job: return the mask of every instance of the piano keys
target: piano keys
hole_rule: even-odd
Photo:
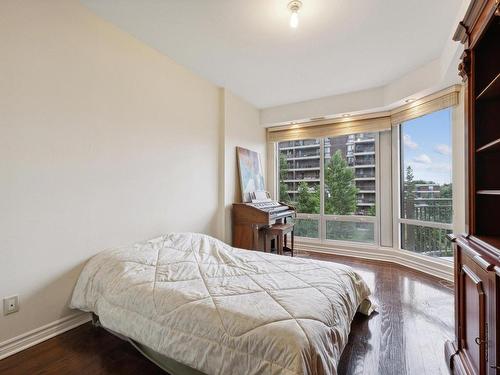
[[[262,232],[263,229],[278,222],[286,223],[287,220],[296,217],[296,210],[291,206],[275,201],[263,201],[265,202],[245,203],[237,203],[233,204],[232,218],[233,228],[232,234],[233,238],[233,242],[232,246],[252,250],[264,250],[264,236]]]

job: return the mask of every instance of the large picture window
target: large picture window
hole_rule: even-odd
[[[376,244],[376,188],[377,184],[376,163],[376,155],[377,133],[364,133],[325,138],[282,142],[278,143],[279,187],[279,199],[296,207],[298,215],[296,221],[296,235],[300,237],[318,239],[329,241],[343,241]]]
[[[459,154],[462,150],[463,125],[458,88],[454,86],[443,91],[414,101],[385,113],[319,120],[303,124],[277,127],[268,131],[269,150],[275,157],[269,161],[269,170],[274,172],[274,197],[297,208],[295,235],[303,248],[330,251],[348,255],[372,254],[376,257],[384,257],[390,254],[416,262],[420,259],[430,269],[436,268],[439,272],[449,272],[453,258],[452,244],[446,237],[453,231],[460,232],[466,229],[463,210],[465,197],[463,167],[466,157]]]
[[[328,138],[324,138],[324,200],[325,240],[347,241],[369,243],[375,243],[376,190],[376,133],[364,133]]]
[[[452,257],[451,243],[445,237],[452,229],[452,207],[453,191],[452,187],[451,130],[451,109],[447,108],[400,124],[400,232],[401,248],[410,251],[436,257]]]

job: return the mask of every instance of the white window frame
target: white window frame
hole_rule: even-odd
[[[393,146],[393,216],[394,220],[393,235],[393,244],[398,250],[422,257],[428,257],[428,256],[421,254],[402,248],[402,241],[401,228],[402,224],[412,225],[453,231],[453,218],[451,223],[443,223],[401,218],[401,183],[402,179],[401,162],[401,127],[403,122],[392,128]],[[452,126],[452,133],[449,138],[453,138],[453,118],[450,119]],[[454,195],[452,198],[452,202],[456,201]],[[454,161],[451,157],[452,169]],[[442,258],[434,258],[438,261]],[[441,260],[443,261],[448,262],[447,260]],[[453,207],[454,209],[454,203],[452,203]]]
[[[401,224],[421,224],[407,219],[401,219],[400,200],[400,148],[399,141],[400,129],[399,124],[394,122],[389,132],[387,128],[379,133],[379,141],[377,145],[377,181],[376,185],[377,193],[376,199],[377,205],[376,228],[377,244],[373,245],[360,242],[325,241],[320,239],[324,237],[325,229],[324,218],[319,226],[320,238],[297,238],[296,244],[299,249],[329,253],[348,256],[394,262],[442,278],[453,280],[453,263],[448,260],[421,254],[412,251],[401,249],[400,232]],[[466,212],[466,152],[464,105],[464,89],[460,87],[458,102],[449,101],[449,106],[452,110],[452,172],[453,194],[453,224],[437,223],[437,227],[443,226],[447,229],[453,228],[453,233],[462,233],[467,231]],[[278,199],[279,177],[277,165],[278,137],[274,137],[268,144],[267,154],[268,158],[268,181],[272,196]],[[300,214],[299,217],[304,218],[319,219],[321,215]],[[410,111],[418,106],[414,104],[403,106],[402,110]],[[429,102],[440,98],[440,93],[435,93],[430,96]],[[399,112],[395,110],[390,119],[401,117]],[[433,222],[423,222],[423,226],[431,226]],[[421,100],[424,106],[428,102]],[[458,91],[455,85],[452,90]],[[445,91],[450,92],[451,88]]]
[[[324,160],[324,138],[320,138],[320,214],[297,213],[297,219],[312,219],[318,221],[318,238],[303,237],[295,236],[299,242],[310,243],[319,243],[333,246],[337,245],[342,246],[354,246],[368,248],[379,248],[380,237],[379,232],[380,224],[380,165],[379,132],[373,132],[375,135],[375,194],[376,216],[350,215],[328,215],[324,213],[324,171],[325,167]],[[337,221],[367,223],[373,223],[374,227],[374,241],[370,243],[354,241],[346,241],[326,239],[326,225],[327,221]],[[278,143],[275,143],[275,150],[276,175],[274,187],[275,196],[278,197],[279,193],[279,166],[278,159],[280,151]]]

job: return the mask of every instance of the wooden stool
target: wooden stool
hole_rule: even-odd
[[[290,252],[293,258],[294,246],[294,224],[283,224],[275,224],[269,227],[264,229],[265,233],[264,242],[264,251],[268,252],[267,246],[268,244],[268,237],[276,237],[276,249],[278,254],[282,256],[284,252]],[[291,247],[287,247],[287,238],[290,233],[291,239]]]

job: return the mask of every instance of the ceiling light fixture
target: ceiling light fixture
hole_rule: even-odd
[[[352,115],[350,114],[346,113],[348,114],[343,114],[342,117],[349,117]]]
[[[302,2],[298,0],[294,0],[289,2],[288,7],[291,12],[290,25],[291,28],[297,28],[298,26],[299,19],[298,18],[298,12],[302,6]]]
[[[411,98],[407,98],[409,99],[405,99],[404,102],[406,103],[410,103],[415,101],[415,99]]]

